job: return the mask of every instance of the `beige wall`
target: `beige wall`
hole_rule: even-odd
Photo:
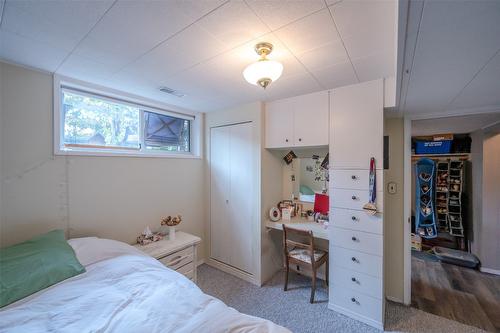
[[[179,229],[195,234],[205,239],[204,161],[200,159],[181,159],[163,158],[54,156],[52,148],[53,76],[48,74],[6,64],[0,63],[2,74],[2,117],[1,128],[2,148],[1,190],[3,200],[1,214],[2,220],[0,241],[3,246],[27,239],[36,234],[56,228],[66,229],[69,237],[93,235],[110,238],[132,243],[147,224],[156,230],[162,216],[180,213],[184,217]],[[204,242],[200,249],[199,257],[204,258],[206,253]]]
[[[482,211],[482,218],[478,241],[479,253],[482,264],[482,269],[494,270],[498,273],[500,273],[500,212],[500,131],[495,131],[492,133],[485,133],[485,137],[483,143],[483,177],[482,200],[483,204]]]
[[[384,171],[384,237],[385,285],[385,290],[386,296],[393,300],[403,302],[404,288],[404,238],[406,235],[404,233],[404,160],[404,120],[401,118],[385,118],[384,134],[389,136],[389,169]],[[389,194],[387,190],[387,185],[390,181],[397,184],[397,190],[396,194]]]

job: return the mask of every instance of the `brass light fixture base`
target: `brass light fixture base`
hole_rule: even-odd
[[[258,85],[265,89],[267,88],[267,86],[273,81],[269,78],[263,78],[257,81]]]
[[[263,58],[264,58],[271,53],[273,49],[273,45],[271,43],[264,42],[256,44],[255,49],[256,53]]]

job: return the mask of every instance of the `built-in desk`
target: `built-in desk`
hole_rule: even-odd
[[[284,224],[292,228],[304,230],[311,230],[313,233],[313,237],[321,239],[328,240],[328,231],[322,223],[319,223],[300,218],[293,218],[289,221],[281,220],[277,222],[273,222],[268,220],[266,222],[266,227],[272,229],[281,230],[283,229],[282,225]]]

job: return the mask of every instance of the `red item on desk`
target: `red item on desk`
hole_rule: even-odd
[[[328,195],[316,193],[315,196],[314,208],[314,212],[318,212],[322,214],[327,214],[329,211],[329,197]]]

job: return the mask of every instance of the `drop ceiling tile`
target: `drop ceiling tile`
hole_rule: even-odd
[[[500,111],[500,85],[499,81],[500,75],[500,53],[498,53],[488,64],[470,83],[453,102],[452,104],[447,107],[450,109],[460,109],[464,108],[469,109],[476,107],[494,106],[496,105]]]
[[[107,64],[103,64],[86,58],[78,55],[72,54],[67,58],[57,71],[58,74],[74,78],[85,81],[91,81],[99,79],[109,79],[119,68],[119,67]]]
[[[199,24],[220,41],[224,43],[229,48],[231,48],[270,32],[270,31],[246,4],[242,0],[234,1],[234,0],[225,4],[215,11],[206,16],[199,21]]]
[[[346,62],[344,63],[338,64],[325,68],[318,70],[312,71],[312,75],[318,80],[324,89],[330,89],[339,87],[358,83],[354,70],[350,62]]]
[[[272,83],[265,91],[265,96],[264,100],[269,101],[305,94],[316,91],[322,90],[322,88],[317,82],[309,73],[305,73],[280,79]]]
[[[91,29],[100,18],[111,5],[112,1],[108,0],[104,1],[7,1],[4,9],[2,25],[2,29],[8,31],[13,32],[25,37],[49,44],[61,49],[65,49],[71,51],[78,43]]]
[[[353,58],[360,58],[372,53],[388,50],[395,52],[397,20],[396,13],[396,1],[392,0],[384,1],[343,1],[333,6],[329,7],[341,36],[345,44],[350,57]]]
[[[274,32],[280,39],[293,53],[298,54],[311,50],[332,42],[340,38],[331,18],[329,11],[325,7],[325,9],[292,23]]]
[[[169,77],[214,56],[226,47],[221,43],[199,25],[197,23],[192,25],[139,59],[133,63],[128,65],[125,70],[136,73],[150,80],[158,81]]]
[[[338,63],[344,63],[349,61],[347,54],[341,40],[335,40],[327,44],[311,50],[305,52],[297,55],[297,57],[304,66],[309,70],[314,70],[331,66]]]
[[[15,34],[6,31],[0,30],[0,58],[13,62],[51,72],[55,71],[55,70],[68,54],[68,51],[56,48],[50,45]]]
[[[374,80],[376,79],[390,77],[395,75],[395,61],[393,52],[379,52],[381,53],[371,54],[365,57],[355,59],[351,59],[357,74],[361,82]]]
[[[325,4],[323,0],[298,0],[293,1],[263,0],[246,0],[246,2],[263,21],[273,30],[275,30],[285,25],[319,10],[325,7]]]
[[[498,37],[500,33],[500,26],[498,19],[500,11],[500,2],[492,1],[482,2],[453,2],[453,4],[440,2],[426,2],[422,19],[421,26],[405,103],[405,112],[417,114],[439,113],[446,109],[448,105],[495,53],[498,49]],[[446,47],[443,47],[443,41],[446,41]]]
[[[119,0],[111,9],[102,20],[98,23],[90,34],[76,49],[76,53],[102,63],[124,65],[136,59],[166,39],[170,37],[195,21],[196,13],[186,13],[186,7],[179,6],[183,2],[175,1],[133,1]],[[197,16],[202,17],[204,13],[201,8]],[[191,42],[187,39],[186,43]]]

